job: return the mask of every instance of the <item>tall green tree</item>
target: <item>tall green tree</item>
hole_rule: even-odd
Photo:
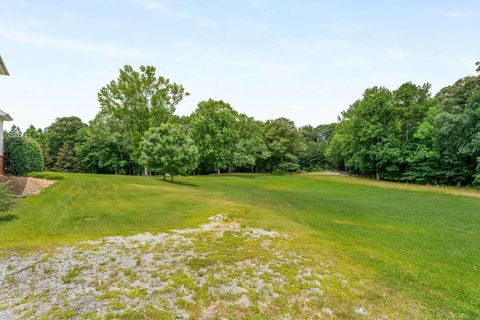
[[[5,139],[9,137],[21,137],[23,134],[21,128],[15,125],[12,125],[12,126],[10,130],[11,131],[5,132],[4,140]]]
[[[30,125],[24,133],[25,136],[30,138],[34,140],[41,145],[45,143],[45,135],[44,131],[40,128],[36,128],[35,126],[31,125]]]
[[[46,136],[45,131],[40,128],[36,128],[34,125],[30,125],[27,129],[24,134],[24,136],[28,137],[38,143],[41,149],[42,156],[44,160],[44,169],[46,170],[53,169],[53,165],[54,165],[49,152],[46,140]]]
[[[412,153],[416,152],[419,137],[415,135],[427,112],[432,105],[432,100],[430,96],[430,85],[417,86],[409,82],[402,85],[396,90],[392,92],[385,88],[375,87],[366,90],[362,98],[354,103],[347,111],[343,112],[337,129],[327,151],[327,155],[331,162],[354,173],[375,176],[379,179],[399,180],[405,177],[405,173],[411,163],[420,161],[422,157],[412,158]],[[408,175],[408,179],[415,179],[412,170]]]
[[[346,111],[342,113],[341,124],[338,129],[336,134],[340,136],[333,140],[334,143],[340,143],[345,144],[340,146],[332,145],[333,148],[337,148],[343,152],[340,157],[345,159],[345,166],[347,170],[356,173],[374,175],[379,179],[383,175],[397,170],[397,164],[399,160],[399,154],[396,149],[397,142],[391,130],[394,126],[394,111],[393,94],[385,88],[377,87],[365,90],[363,98],[357,101]]]
[[[83,171],[95,173],[126,174],[133,174],[134,164],[130,156],[131,152],[131,146],[130,142],[124,133],[126,130],[119,121],[108,116],[103,116],[99,114],[90,122],[88,127],[81,130],[81,143],[77,146],[76,151],[79,157],[81,167]]]
[[[57,154],[56,160],[54,168],[56,171],[67,172],[80,172],[80,165],[79,160],[75,152],[75,148],[66,141],[62,146]]]
[[[80,118],[73,116],[71,117],[67,117],[57,118],[54,123],[47,128],[45,132],[45,143],[49,153],[52,162],[55,163],[57,162],[57,157],[60,150],[63,147],[67,148],[68,147],[73,149],[68,152],[74,154],[74,149],[79,141],[79,132],[82,128],[86,127],[86,124],[82,122]]]
[[[229,168],[233,160],[233,155],[235,148],[235,144],[238,139],[237,125],[238,113],[226,102],[209,99],[209,100],[200,102],[190,118],[190,122],[194,139],[199,151],[200,159],[200,168],[204,173],[215,171],[219,173],[223,170]]]
[[[476,179],[477,165],[477,159],[480,155],[480,76],[470,76],[459,80],[452,85],[444,88],[436,95],[437,105],[436,116],[431,120],[430,125],[434,126],[440,155],[441,183],[464,185],[472,183]]]
[[[291,120],[284,118],[279,118],[277,119],[265,121],[265,132],[266,142],[271,154],[269,161],[270,163],[270,170],[275,171],[287,172],[292,171],[297,171],[300,167],[298,163],[298,158],[305,147],[300,133],[295,126],[295,124]]]
[[[189,135],[186,127],[178,124],[167,123],[163,124],[158,127],[149,129],[146,133],[141,145],[141,151],[140,162],[154,172],[165,175],[170,174],[172,180],[175,175],[181,175],[190,174],[196,168],[198,159],[198,151],[193,140]]]
[[[305,146],[305,150],[300,154],[299,163],[302,170],[306,170],[308,171],[321,169],[328,166],[327,156],[326,154],[328,146],[332,136],[333,136],[336,124],[330,124],[320,125],[316,127],[309,125],[299,128],[299,131],[302,135]]]
[[[101,113],[106,116],[110,116],[119,121],[126,130],[124,133],[131,144],[131,158],[138,162],[140,155],[140,144],[146,131],[167,122],[172,116],[178,103],[188,94],[181,85],[175,83],[171,83],[169,79],[156,75],[156,68],[152,66],[140,66],[139,70],[134,70],[131,66],[127,65],[120,71],[118,78],[112,81],[101,89],[98,95],[98,99],[101,107]]]
[[[413,138],[413,143],[414,149],[407,157],[407,168],[403,176],[404,180],[419,183],[424,183],[437,184],[440,177],[441,177],[440,166],[440,158],[439,143],[436,129],[433,124],[433,120],[437,113],[436,108],[432,107],[428,112],[423,122],[419,126],[415,132]]]
[[[237,138],[234,146],[233,155],[233,160],[229,161],[237,168],[249,168],[251,172],[254,172],[258,164],[258,162],[266,159],[271,156],[271,154],[265,142],[263,127],[262,123],[253,119],[243,114],[239,114],[236,131],[236,136]]]

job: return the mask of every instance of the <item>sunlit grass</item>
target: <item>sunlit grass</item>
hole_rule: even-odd
[[[111,235],[127,235],[143,232],[156,232],[198,225],[214,214],[225,213],[246,225],[270,229],[289,234],[292,240],[288,244],[292,249],[336,263],[339,272],[352,279],[363,279],[372,288],[372,300],[376,289],[396,292],[405,298],[403,307],[419,308],[423,305],[433,317],[446,318],[480,318],[480,273],[478,269],[480,265],[480,202],[477,191],[398,184],[348,177],[320,175],[274,176],[216,176],[179,178],[179,183],[168,183],[154,177],[103,176],[66,174],[61,180],[38,196],[22,200],[8,220],[0,220],[0,251],[8,253],[48,248]],[[346,296],[338,294],[339,301]]]

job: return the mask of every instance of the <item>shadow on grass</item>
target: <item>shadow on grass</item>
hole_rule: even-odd
[[[256,175],[254,174],[250,174],[251,173],[247,174],[231,174],[230,176],[241,178],[251,179],[255,179],[256,177]]]
[[[0,223],[6,222],[10,222],[15,220],[19,217],[16,215],[12,214],[8,214],[6,215],[0,215]]]
[[[258,175],[259,174],[243,173],[233,173],[229,174],[227,173],[224,173],[220,174],[213,174],[203,175],[203,177],[214,177],[218,178],[225,177],[234,177],[238,178],[255,179]]]
[[[156,179],[165,183],[168,183],[177,185],[186,186],[195,187],[199,187],[199,185],[192,183],[181,181],[177,181],[165,180],[162,178],[158,178]]]

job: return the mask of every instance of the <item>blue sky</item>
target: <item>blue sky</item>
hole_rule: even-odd
[[[178,1],[158,0],[14,1],[0,0],[0,51],[12,77],[0,77],[0,109],[9,112],[23,130],[30,124],[45,128],[57,117],[75,115],[88,122],[98,111],[97,92],[104,84],[117,77],[118,69],[127,63],[132,65],[151,64],[157,67],[158,73],[184,85],[191,94],[177,108],[177,114],[189,114],[200,100],[211,98],[227,101],[236,109],[262,120],[284,116],[294,120],[297,125],[329,123],[335,121],[338,114],[361,96],[364,89],[378,84],[393,89],[407,81],[418,83],[431,82],[434,92],[461,77],[475,73],[474,61],[480,60],[480,1],[441,1],[292,1],[270,0]]]

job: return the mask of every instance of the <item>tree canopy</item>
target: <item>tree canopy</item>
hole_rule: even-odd
[[[167,123],[163,124],[158,127],[152,128],[147,131],[141,144],[141,150],[140,163],[156,173],[163,174],[170,174],[173,181],[174,175],[189,175],[196,168],[198,159],[198,150],[194,143],[193,139],[189,136],[187,128],[178,124]]]
[[[44,130],[30,126],[23,135],[39,144],[46,167],[54,170],[125,174],[141,174],[146,168],[153,174],[188,174],[193,171],[198,174],[244,172],[291,172],[330,169],[344,170],[351,174],[371,176],[380,179],[421,183],[467,185],[480,184],[480,75],[465,77],[442,89],[433,97],[429,83],[418,85],[408,81],[393,90],[379,86],[366,89],[361,97],[340,114],[337,123],[314,126],[306,125],[299,128],[288,118],[259,121],[237,111],[226,101],[209,99],[199,102],[193,114],[180,116],[175,114],[177,104],[188,94],[182,86],[156,74],[156,69],[151,66],[142,66],[137,70],[125,65],[117,78],[101,89],[98,95],[101,110],[87,126],[77,117],[59,118],[50,126]],[[19,128],[13,127],[9,135],[22,135]],[[476,68],[480,73],[480,64]]]
[[[279,119],[265,121],[265,136],[267,145],[271,153],[270,162],[270,170],[275,171],[297,171],[300,167],[298,163],[298,157],[305,147],[302,140],[302,136],[291,120],[284,118],[277,118]]]
[[[57,118],[54,123],[45,130],[45,143],[49,158],[50,165],[54,168],[61,169],[65,166],[72,168],[78,168],[78,160],[74,154],[74,150],[79,140],[79,131],[86,126],[79,117],[71,116],[73,117],[67,117]],[[61,149],[64,156],[67,152],[71,156],[68,161],[76,163],[67,164],[57,164],[58,156]]]
[[[190,125],[191,125],[194,139],[199,151],[200,159],[199,167],[204,172],[215,171],[219,174],[221,170],[227,169],[233,160],[234,149],[238,133],[236,129],[238,118],[238,114],[229,104],[222,101],[217,101],[210,99],[207,101],[203,101],[199,103],[197,108],[191,116]]]
[[[140,144],[146,131],[169,121],[172,117],[177,104],[188,94],[182,86],[178,84],[170,82],[170,80],[161,76],[156,76],[156,68],[152,66],[140,66],[138,71],[134,69],[130,66],[126,65],[120,72],[117,80],[113,80],[99,91],[98,98],[101,108],[100,114],[105,117],[110,117],[118,121],[120,126],[124,129],[124,139],[127,139],[131,147],[128,151],[132,159],[138,161],[140,154]]]
[[[401,180],[422,183],[467,185],[478,182],[480,149],[480,76],[469,76],[459,80],[452,85],[444,88],[432,98],[430,92],[430,85],[417,86],[409,82],[404,84],[392,92],[384,88],[377,87],[366,90],[362,98],[354,103],[347,111],[343,112],[336,130],[327,151],[327,156],[330,162],[337,167],[356,174],[375,175],[380,179]]]

